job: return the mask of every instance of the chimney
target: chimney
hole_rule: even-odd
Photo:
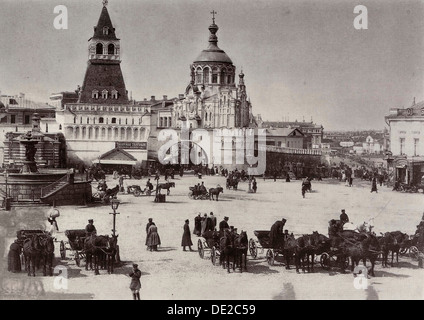
[[[184,94],[179,94],[178,97],[180,99],[184,99]]]
[[[151,101],[155,101],[155,96],[151,96]]]
[[[167,97],[167,95],[163,95],[163,100],[166,100],[164,101],[168,100]]]
[[[144,98],[144,101],[147,101],[147,98]]]

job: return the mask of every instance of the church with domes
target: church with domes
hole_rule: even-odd
[[[223,50],[218,47],[218,40],[217,33],[219,29],[215,22],[215,16],[212,23],[209,27],[209,44],[207,48],[200,53],[190,66],[191,77],[190,82],[185,91],[184,98],[176,101],[173,107],[173,127],[178,128],[185,126],[191,129],[202,128],[202,129],[225,128],[246,128],[254,126],[254,119],[252,113],[252,106],[247,95],[243,72],[237,75],[236,68],[228,55]]]

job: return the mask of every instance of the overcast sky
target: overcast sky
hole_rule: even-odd
[[[189,66],[201,51],[207,47],[212,10],[217,11],[216,22],[218,26],[218,46],[228,54],[239,72],[242,66],[254,114],[261,114],[264,120],[310,120],[323,125],[325,130],[383,129],[385,125],[384,117],[392,107],[408,107],[415,96],[418,102],[423,100],[424,70],[424,1],[359,0],[307,1],[261,0],[109,0],[108,9],[122,48],[122,68],[127,89],[136,100],[161,96],[175,97],[184,91],[190,80]],[[92,36],[102,8],[102,0],[0,0],[0,89],[2,93],[13,95],[23,91],[32,100],[47,102],[51,92],[72,91],[83,82],[88,56],[88,39]],[[69,20],[68,30],[55,30],[53,8],[58,5],[64,5],[68,8]],[[355,6],[362,4],[368,8],[368,30],[356,30],[353,26]]]

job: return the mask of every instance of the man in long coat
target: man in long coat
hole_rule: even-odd
[[[194,229],[193,233],[197,235],[198,236],[200,236],[201,232],[201,223],[202,219],[200,213],[197,214],[199,215],[194,218]]]
[[[225,229],[229,229],[228,221],[229,219],[228,217],[224,217],[224,220],[221,221],[219,225],[219,231],[223,233],[223,232]]]
[[[133,264],[133,269],[131,273],[128,275],[131,277],[130,290],[132,291],[134,300],[140,300],[140,296],[139,291],[141,288],[141,281],[140,283],[141,272],[138,268],[138,266],[137,264]]]
[[[212,230],[216,230],[215,229],[217,225],[217,220],[213,213],[214,212],[210,212],[211,226]]]
[[[186,246],[188,246],[190,251],[193,251],[191,247],[193,244],[191,240],[191,237],[189,225],[189,219],[185,220],[185,223],[183,227],[184,232],[183,233],[181,246],[183,246],[183,251],[186,251]]]
[[[278,248],[282,246],[284,237],[283,236],[283,229],[286,222],[286,219],[283,218],[281,221],[276,221],[272,226],[270,232],[270,244],[272,248]]]

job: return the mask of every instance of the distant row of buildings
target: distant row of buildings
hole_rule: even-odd
[[[228,55],[218,47],[217,27],[214,17],[209,29],[208,46],[197,57],[190,66],[190,79],[184,93],[172,98],[165,96],[158,99],[154,96],[142,101],[135,101],[129,98],[121,68],[120,43],[108,12],[106,3],[104,4],[97,24],[88,44],[88,64],[82,86],[78,86],[77,90],[52,94],[48,105],[29,104],[14,97],[2,96],[2,103],[0,107],[1,135],[4,140],[0,150],[1,162],[7,165],[18,164],[22,159],[23,147],[19,145],[20,136],[31,129],[33,122],[39,129],[35,135],[38,141],[36,157],[38,164],[54,167],[60,167],[82,163],[87,166],[93,163],[99,163],[103,166],[130,165],[149,166],[158,162],[158,149],[167,141],[161,141],[160,134],[163,129],[175,129],[180,141],[186,138],[180,136],[183,128],[191,132],[201,128],[212,136],[213,130],[236,129],[243,132],[260,128],[266,129],[267,138],[266,145],[289,150],[304,149],[320,149],[323,127],[312,123],[279,123],[265,122],[252,114],[252,105],[248,96],[244,72],[236,73],[236,67]],[[190,143],[190,147],[197,156],[200,163],[208,166],[221,162],[207,153],[198,145]],[[171,158],[176,156],[169,150],[166,157]],[[179,144],[177,151],[182,151]]]

